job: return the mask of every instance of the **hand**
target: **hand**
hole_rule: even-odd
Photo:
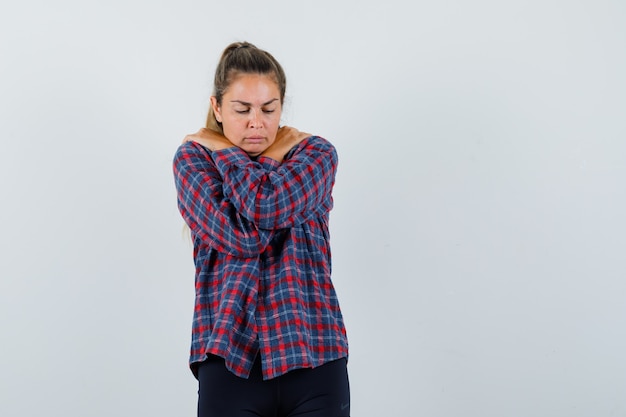
[[[311,136],[311,134],[298,131],[296,128],[285,126],[278,129],[276,138],[273,144],[260,155],[271,158],[279,162],[279,163],[283,161],[284,157],[289,151],[300,143],[305,139]]]
[[[235,146],[224,136],[219,133],[214,131],[207,128],[201,128],[198,132],[188,135],[183,139],[183,143],[191,141],[195,142],[207,148],[212,151],[220,150],[228,148]]]

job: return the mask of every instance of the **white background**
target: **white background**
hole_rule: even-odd
[[[349,332],[353,416],[505,417],[575,417],[626,416],[626,75],[626,3],[620,0],[330,1],[57,1],[2,2],[0,9],[0,257],[0,416],[194,416],[197,386],[187,367],[193,297],[192,255],[176,205],[170,162],[181,139],[203,125],[215,66],[222,49],[232,41],[247,40],[272,53],[284,65],[288,77],[287,108],[282,122],[330,139],[341,155],[331,226],[335,281]]]

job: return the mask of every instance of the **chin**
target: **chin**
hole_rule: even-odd
[[[251,157],[256,157],[263,153],[267,148],[261,149],[249,149],[241,148]]]

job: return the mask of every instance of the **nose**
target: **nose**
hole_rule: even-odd
[[[262,126],[262,122],[260,117],[259,110],[253,109],[251,109],[250,114],[249,126],[252,128],[259,128]]]

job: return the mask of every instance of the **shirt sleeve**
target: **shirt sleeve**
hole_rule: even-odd
[[[268,245],[272,237],[272,232],[267,230],[260,230],[251,222],[239,214],[236,208],[223,193],[223,181],[211,157],[211,153],[200,145],[192,142],[187,142],[179,147],[174,157],[173,168],[178,200],[178,206],[182,216],[194,234],[204,242],[218,251],[240,257],[254,257],[259,255]]]
[[[224,179],[223,188],[224,195],[231,201],[238,213],[262,229],[269,230],[292,227],[303,223],[314,216],[319,216],[329,212],[333,207],[332,188],[334,184],[337,164],[337,154],[334,146],[322,138],[313,136],[306,139],[290,152],[281,164],[268,158],[261,157],[258,162],[252,161],[240,148],[231,148],[215,152],[213,156],[218,170]]]

